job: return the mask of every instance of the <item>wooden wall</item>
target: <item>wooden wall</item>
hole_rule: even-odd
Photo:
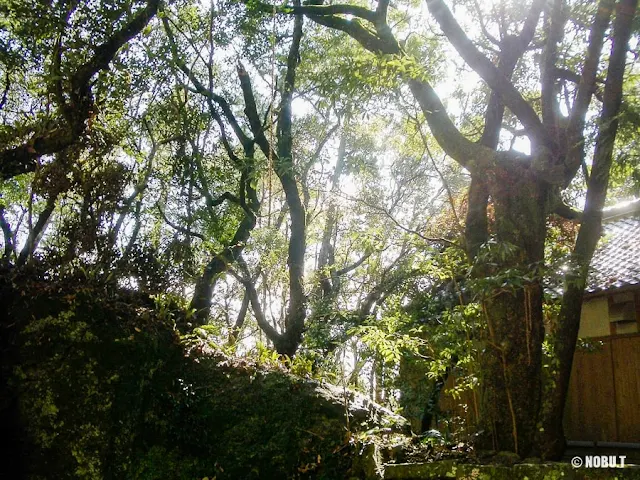
[[[602,341],[604,345],[595,352],[577,351],[574,360],[568,401],[566,406],[564,424],[566,436],[570,440],[608,441],[623,442],[640,442],[640,334],[628,334],[591,340]]]
[[[564,423],[565,433],[568,440],[584,441],[600,441],[640,443],[640,333],[589,339],[595,342],[603,342],[602,346],[593,351],[577,350],[575,354],[568,399],[565,411]],[[473,424],[477,418],[476,414],[480,397],[479,391],[475,397],[472,392],[467,392],[457,400],[446,394],[442,395],[439,403],[440,411],[460,417],[469,424]],[[446,383],[445,390],[452,388],[456,380],[452,375]]]

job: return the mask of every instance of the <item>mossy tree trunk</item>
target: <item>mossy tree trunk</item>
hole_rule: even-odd
[[[512,451],[525,456],[532,452],[541,401],[541,356],[544,333],[542,309],[542,287],[537,273],[544,260],[544,248],[547,194],[547,186],[520,168],[494,170],[489,187],[496,213],[496,251],[481,251],[476,264],[489,280],[483,292],[483,309],[487,335],[486,347],[482,357],[482,406],[480,423],[486,435],[483,442],[487,448]]]

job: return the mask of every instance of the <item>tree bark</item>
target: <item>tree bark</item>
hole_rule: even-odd
[[[301,40],[302,36],[303,15],[295,15],[293,39],[288,55],[286,75],[278,119],[277,131],[278,135],[278,154],[275,169],[284,191],[291,221],[287,263],[289,271],[289,304],[285,319],[285,328],[282,351],[278,352],[292,357],[301,343],[306,315],[306,296],[304,290],[304,258],[306,251],[306,216],[296,179],[293,159],[292,130],[292,102]]]
[[[195,310],[195,318],[197,323],[201,325],[207,323],[211,307],[213,290],[220,275],[226,273],[229,267],[238,260],[256,224],[256,215],[252,212],[257,212],[259,208],[256,192],[250,184],[249,175],[243,174],[244,181],[241,182],[241,189],[245,189],[250,202],[245,211],[245,215],[239,225],[231,242],[219,253],[214,256],[206,266],[202,274],[196,283],[190,307]],[[248,157],[247,162],[251,165],[248,170],[254,170],[253,160]]]
[[[301,194],[298,187],[293,156],[292,129],[292,104],[302,33],[303,15],[295,15],[292,43],[287,56],[287,65],[277,123],[277,150],[275,150],[266,137],[261,119],[257,112],[255,99],[248,84],[248,75],[245,69],[239,64],[240,75],[246,105],[245,113],[256,142],[266,157],[273,162],[273,167],[283,189],[291,223],[288,250],[287,264],[289,275],[289,300],[286,314],[284,331],[277,335],[277,341],[272,339],[279,354],[293,356],[301,343],[307,314],[306,309],[306,296],[304,290],[304,258],[306,251],[306,216]],[[297,7],[300,1],[295,1]]]
[[[36,223],[33,228],[29,233],[27,240],[16,261],[16,266],[20,267],[26,264],[36,250],[44,232],[49,224],[50,219],[56,205],[58,194],[57,193],[51,195],[47,200],[46,206],[40,214]]]
[[[173,58],[177,66],[189,79],[197,92],[206,98],[210,115],[219,127],[222,143],[229,158],[241,172],[238,197],[226,192],[216,199],[212,198],[199,158],[195,158],[202,185],[202,190],[206,198],[208,207],[216,206],[227,200],[237,204],[244,210],[244,216],[237,228],[232,240],[208,262],[196,283],[190,307],[195,310],[195,322],[200,325],[208,323],[212,300],[212,294],[218,279],[227,272],[230,266],[239,260],[246,244],[256,224],[256,216],[259,211],[260,203],[253,183],[258,176],[255,160],[255,143],[261,143],[256,139],[250,138],[243,130],[225,98],[205,87],[179,56],[174,36],[167,18],[163,16],[163,23],[168,37]],[[240,63],[237,69],[238,77],[245,102],[245,113],[255,137],[259,135],[264,147],[265,137],[261,127],[256,126],[260,123],[251,82],[245,70]],[[236,137],[243,149],[244,159],[238,158],[227,135],[223,117],[230,125]],[[196,147],[194,142],[191,147]]]
[[[13,235],[11,227],[9,223],[6,219],[4,215],[5,210],[4,206],[0,206],[0,228],[2,229],[4,242],[4,250],[0,262],[1,265],[5,266],[9,265],[11,261],[11,257],[15,255],[15,248],[13,244]]]
[[[532,269],[542,264],[544,259],[544,243],[546,232],[546,200],[548,187],[522,168],[498,169],[489,176],[489,190],[493,199],[496,213],[496,228],[497,250],[507,245],[514,246],[513,251],[496,251],[494,262],[500,265],[495,268],[483,266],[482,276],[495,278],[505,273],[506,269],[513,269],[515,278],[501,279],[484,294],[482,305],[488,333],[487,345],[482,358],[481,380],[482,398],[480,423],[486,434],[479,444],[494,450],[509,450],[525,457],[532,451],[540,407],[541,391],[541,348],[544,335],[542,308],[543,295],[540,278],[532,273]],[[522,287],[513,281],[523,282]]]
[[[234,324],[231,328],[229,332],[228,345],[232,346],[236,344],[240,333],[244,324],[246,316],[250,302],[249,294],[245,292],[238,315]]]

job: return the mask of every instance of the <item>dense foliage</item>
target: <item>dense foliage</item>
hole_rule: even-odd
[[[343,478],[350,468],[356,435],[375,426],[395,428],[394,418],[380,418],[377,411],[364,409],[357,398],[345,398],[309,379],[293,376],[280,364],[256,357],[241,360],[226,355],[203,329],[181,339],[175,327],[186,311],[166,296],[153,298],[81,275],[74,283],[45,281],[22,276],[3,288],[3,300],[16,324],[7,333],[18,333],[11,348],[3,344],[6,361],[10,354],[19,356],[3,364],[3,373],[9,384],[3,387],[3,395],[16,395],[19,399],[11,411],[3,410],[3,421],[14,423],[14,457],[3,459],[2,474],[12,478],[199,478]]]
[[[468,440],[479,429],[478,445],[528,456],[560,457],[564,448],[562,420],[589,262],[598,241],[603,206],[638,194],[638,30],[635,0],[491,2],[437,0],[335,4],[319,2],[271,4],[255,0],[54,2],[0,0],[0,193],[1,263],[9,314],[3,326],[6,412],[18,412],[30,445],[36,445],[35,467],[87,476],[154,477],[154,468],[186,477],[223,475],[222,469],[193,459],[208,455],[231,475],[225,455],[250,455],[261,436],[244,432],[228,452],[210,453],[206,436],[214,434],[218,404],[234,403],[233,386],[184,356],[184,338],[203,331],[225,352],[287,363],[295,371],[359,390],[410,418],[416,430],[442,428],[449,440]],[[263,451],[262,456],[282,459],[286,469],[301,461],[300,452]],[[189,393],[186,385],[212,383],[223,398],[212,398],[205,389]],[[453,412],[440,411],[441,393],[452,395]],[[461,424],[460,400],[474,410]],[[197,422],[211,426],[192,433]],[[294,403],[277,406],[294,413]]]

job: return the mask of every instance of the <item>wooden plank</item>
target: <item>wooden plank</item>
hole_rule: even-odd
[[[465,391],[461,396],[461,398],[455,399],[448,391],[456,386],[456,377],[453,375],[449,375],[442,392],[439,401],[439,409],[445,416],[452,417],[456,416],[463,419],[468,428],[477,422],[476,408],[479,401],[479,392]]]
[[[618,441],[625,442],[640,442],[640,335],[617,338],[612,340],[613,365],[615,374],[616,410],[618,433]]]
[[[610,341],[605,341],[603,346],[596,352],[576,351],[574,359],[569,389],[569,394],[565,410],[564,427],[567,439],[571,440],[594,441],[617,441],[615,400]]]

